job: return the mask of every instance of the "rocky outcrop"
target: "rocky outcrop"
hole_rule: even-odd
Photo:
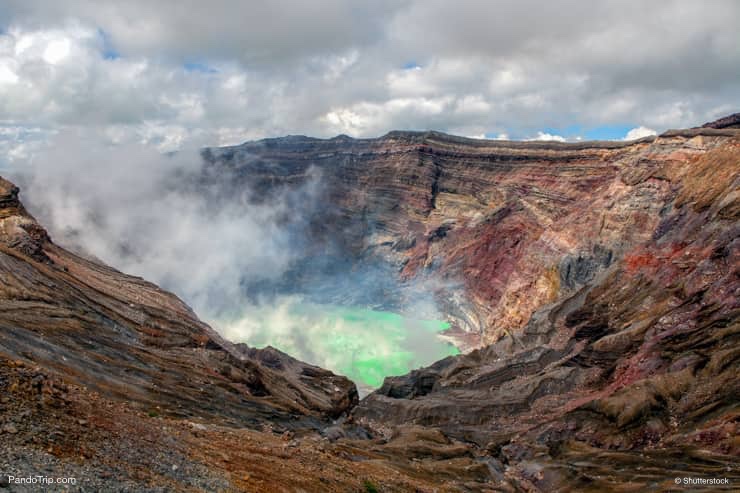
[[[348,491],[456,491],[458,483],[476,488],[488,481],[487,468],[463,446],[445,438],[432,450],[441,469],[418,474],[411,454],[396,451],[405,447],[409,432],[399,436],[390,444],[371,438],[366,430],[342,421],[357,402],[357,387],[345,378],[301,362],[273,348],[258,349],[228,343],[195,316],[178,298],[150,283],[73,254],[53,244],[46,233],[24,209],[18,198],[18,188],[0,177],[0,488],[12,491],[38,490],[40,478],[71,478],[76,482],[63,485],[65,490],[113,492],[210,491],[322,491],[342,493]],[[37,482],[29,487],[14,481],[31,476]]]
[[[740,113],[736,113],[719,119],[715,121],[706,123],[701,128],[712,128],[716,129],[729,128],[740,128]]]
[[[441,278],[453,287],[439,290],[439,302],[456,326],[454,336],[460,345],[481,348],[387,381],[354,410],[351,420],[386,438],[388,447],[403,435],[404,452],[425,450],[431,465],[442,452],[430,452],[445,443],[468,443],[470,455],[487,464],[491,478],[520,488],[547,491],[577,487],[605,490],[627,481],[656,489],[671,489],[675,477],[723,474],[736,480],[738,390],[738,194],[740,170],[740,133],[724,124],[709,128],[671,131],[632,143],[524,143],[477,141],[433,133],[395,132],[374,140],[292,138],[257,142],[211,152],[210,161],[239,171],[244,186],[256,185],[262,193],[299,181],[313,169],[322,174],[331,216],[315,221],[355,234],[345,246],[363,259],[369,252],[395,265],[402,279]],[[404,431],[416,427],[441,436],[408,438]],[[643,464],[648,471],[635,480]]]

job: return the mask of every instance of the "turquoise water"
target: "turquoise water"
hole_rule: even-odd
[[[362,388],[378,388],[386,376],[400,375],[459,352],[454,346],[438,337],[438,333],[450,327],[445,321],[416,319],[389,312],[360,308],[313,304],[289,300],[273,306],[250,309],[242,316],[220,324],[223,335],[235,342],[244,342],[254,347],[273,346],[299,359],[331,370],[348,377]]]

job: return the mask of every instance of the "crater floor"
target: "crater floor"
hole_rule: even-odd
[[[281,302],[251,309],[240,318],[213,322],[223,336],[234,342],[242,342],[258,348],[272,346],[301,360],[320,366],[347,377],[357,384],[362,396],[380,387],[387,376],[398,376],[428,365],[447,356],[459,354],[459,350],[451,343],[436,335],[449,329],[449,323],[443,321],[418,319],[389,312],[366,308],[346,307],[307,303],[291,297]]]

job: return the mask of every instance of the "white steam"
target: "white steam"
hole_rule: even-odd
[[[194,307],[204,317],[211,318],[240,304],[243,296],[239,285],[246,276],[251,280],[272,279],[281,275],[295,254],[290,237],[280,225],[279,218],[287,216],[287,202],[279,199],[254,204],[246,192],[224,201],[213,200],[219,191],[203,190],[199,181],[202,162],[198,149],[185,149],[174,155],[163,155],[150,146],[132,143],[108,145],[95,138],[67,133],[58,135],[51,144],[28,162],[14,168],[10,174],[22,188],[24,202],[58,244],[95,257],[125,272],[141,276],[174,291]],[[293,193],[311,194],[305,187]]]

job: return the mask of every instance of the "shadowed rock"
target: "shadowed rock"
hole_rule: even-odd
[[[717,129],[728,128],[740,128],[740,113],[735,113],[711,122],[706,123],[701,127],[706,128],[713,128]]]

